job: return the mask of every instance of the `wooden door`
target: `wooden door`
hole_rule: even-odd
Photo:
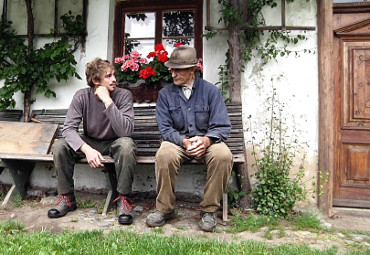
[[[351,18],[350,14],[343,14],[334,18],[337,28],[334,32],[334,65],[336,65],[334,76],[335,110],[335,128],[334,132],[335,136],[335,150],[333,202],[333,206],[357,207],[370,208],[370,18],[368,14]]]

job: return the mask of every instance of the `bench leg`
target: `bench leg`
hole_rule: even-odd
[[[234,164],[235,169],[237,176],[237,177],[241,190],[242,190],[247,194],[241,199],[240,203],[242,208],[246,209],[250,208],[251,204],[251,202],[249,196],[251,189],[250,181],[246,163],[240,163],[238,164]]]
[[[223,221],[226,222],[228,221],[228,195],[229,194],[225,193],[223,195]]]
[[[3,161],[10,172],[15,185],[21,197],[23,198],[26,196],[29,183],[30,176],[34,168],[35,164],[35,162],[30,161],[8,160],[3,160]]]
[[[16,185],[13,184],[11,188],[8,192],[4,199],[4,201],[2,203],[1,207],[3,208],[7,206],[8,202],[12,200],[15,192],[16,190]]]
[[[4,162],[0,159],[0,175],[1,175],[6,166]]]
[[[106,165],[103,171],[104,172],[105,172],[106,177],[110,186],[110,189],[107,195],[106,201],[103,210],[102,215],[105,216],[112,208],[114,199],[118,196],[117,189],[117,180],[115,171],[114,164],[110,164]]]

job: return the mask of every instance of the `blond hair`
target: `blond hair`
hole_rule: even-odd
[[[114,66],[107,60],[104,60],[100,58],[96,58],[91,62],[89,62],[86,66],[86,71],[85,71],[87,83],[90,87],[94,87],[95,86],[94,81],[96,81],[100,82],[102,77],[108,72],[114,70]]]

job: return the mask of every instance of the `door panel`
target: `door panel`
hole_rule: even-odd
[[[335,136],[337,140],[335,150],[335,160],[333,204],[335,206],[361,207],[370,208],[370,34],[364,34],[365,28],[369,31],[369,22],[362,21],[357,24],[350,24],[343,28],[338,29],[335,40],[337,40],[335,52],[340,60],[338,71],[335,73],[336,77],[335,91],[336,99],[336,127]]]

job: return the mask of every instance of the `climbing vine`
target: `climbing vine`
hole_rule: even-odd
[[[260,57],[264,62],[291,54],[298,56],[302,53],[310,53],[313,51],[309,49],[304,49],[300,51],[290,49],[289,46],[296,45],[300,42],[307,40],[306,31],[304,31],[297,35],[293,35],[291,31],[273,30],[267,30],[259,29],[259,27],[266,25],[265,20],[262,14],[262,9],[266,7],[276,8],[278,5],[276,0],[246,0],[246,8],[247,12],[245,13],[237,6],[234,5],[231,0],[218,0],[220,7],[220,12],[221,16],[218,21],[218,23],[222,23],[227,27],[233,26],[236,27],[240,27],[242,31],[240,40],[242,61],[241,68],[243,72],[246,63],[250,61],[255,57]],[[228,50],[225,54],[226,58],[224,67],[219,67],[224,72],[219,72],[220,78],[224,87],[228,85],[228,81],[224,82],[225,78],[224,77],[229,75],[230,61],[230,51]],[[202,35],[207,39],[213,39],[220,31],[210,31]],[[287,3],[291,3],[295,0],[286,0]],[[306,2],[310,2],[310,0],[306,0]]]

